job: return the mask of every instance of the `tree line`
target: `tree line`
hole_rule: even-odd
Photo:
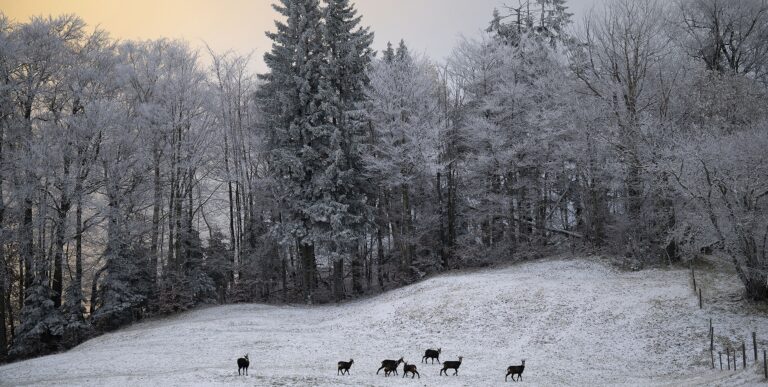
[[[444,63],[411,53],[405,41],[374,51],[372,33],[349,0],[280,0],[273,6],[282,18],[268,34],[274,45],[263,57],[269,71],[253,75],[250,55],[195,50],[182,40],[117,41],[100,29],[90,30],[78,16],[38,17],[19,23],[0,17],[0,359],[21,358],[68,348],[87,338],[149,316],[183,311],[204,303],[261,302],[329,302],[383,291],[444,270],[534,258],[561,251],[606,251],[632,267],[679,262],[710,252],[731,262],[751,299],[768,300],[767,214],[768,176],[766,117],[768,74],[768,5],[758,0],[613,1],[575,23],[565,0],[539,0],[514,3],[494,12],[482,37],[462,40]]]

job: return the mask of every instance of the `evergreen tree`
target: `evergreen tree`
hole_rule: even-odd
[[[530,35],[546,42],[553,48],[557,48],[558,44],[567,44],[569,38],[566,29],[571,23],[572,13],[567,12],[566,0],[536,0],[535,3],[529,2],[521,3],[517,8],[508,6],[510,13],[502,16],[498,9],[494,9],[492,19],[486,31],[491,33],[498,39],[508,45],[516,46],[520,43],[523,36]],[[505,18],[510,20],[505,22]]]
[[[16,327],[13,343],[10,353],[10,357],[21,358],[60,350],[66,321],[60,312],[55,306],[51,296],[51,292],[47,278],[42,271],[40,276],[26,289],[24,304],[21,314],[20,325]]]
[[[387,42],[387,48],[384,52],[383,55],[383,60],[387,63],[391,63],[394,59],[395,53],[392,45],[391,42]]]
[[[287,18],[285,23],[276,21],[277,32],[268,32],[267,36],[273,41],[272,50],[264,55],[264,59],[271,72],[260,76],[265,82],[259,97],[264,112],[267,129],[270,171],[275,181],[275,195],[279,200],[282,221],[275,230],[281,242],[286,245],[296,244],[300,249],[303,293],[307,302],[312,302],[316,273],[315,246],[321,239],[318,226],[330,223],[331,207],[323,200],[328,198],[328,182],[323,173],[333,159],[333,151],[338,148],[338,140],[328,128],[324,112],[320,109],[322,102],[319,90],[323,57],[322,30],[321,26],[322,14],[317,0],[281,0],[279,5],[272,5],[276,11]],[[325,206],[319,208],[321,201]]]
[[[370,218],[366,201],[365,184],[362,173],[362,158],[360,146],[367,120],[363,113],[362,103],[366,100],[365,90],[369,83],[366,70],[372,55],[371,44],[374,36],[368,29],[360,27],[360,18],[348,0],[326,0],[324,34],[326,56],[322,64],[321,97],[329,131],[338,143],[333,145],[335,154],[329,168],[324,171],[331,195],[326,202],[317,203],[317,208],[321,213],[330,210],[331,223],[328,238],[329,248],[337,260],[352,254],[352,270],[353,290],[357,293],[362,293],[361,264],[357,255],[358,245],[364,237],[364,228]]]

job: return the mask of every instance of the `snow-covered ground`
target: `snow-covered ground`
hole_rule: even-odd
[[[738,308],[708,307],[701,311],[689,284],[689,271],[679,269],[620,272],[594,259],[554,259],[520,264],[503,268],[468,271],[440,276],[380,296],[336,306],[291,306],[235,305],[206,308],[169,318],[145,322],[91,340],[67,352],[0,367],[0,385],[85,385],[98,386],[171,385],[358,386],[486,386],[503,384],[506,367],[527,359],[522,382],[533,385],[748,385],[764,381],[756,366],[736,372],[710,371],[707,347],[708,318],[714,319],[719,341],[738,338],[754,330],[768,336],[768,317],[763,313],[735,313]],[[386,378],[376,372],[381,360],[402,357],[417,365],[422,379],[403,379],[399,376]],[[440,365],[420,364],[425,348],[442,347],[441,361],[465,357],[457,376],[439,376]],[[236,357],[250,353],[250,376],[237,376]],[[354,358],[350,376],[336,376],[336,361]],[[712,275],[699,280],[714,289],[733,279]],[[726,325],[732,332],[718,328]]]

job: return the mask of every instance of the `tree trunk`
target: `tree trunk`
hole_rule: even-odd
[[[379,201],[379,215],[378,224],[376,229],[377,247],[376,277],[379,285],[380,289],[384,288],[383,270],[383,266],[385,261],[384,253],[383,238],[383,229],[385,225],[383,221],[384,219],[383,201]]]
[[[225,171],[227,179],[228,196],[229,218],[230,244],[231,258],[229,275],[228,275],[230,283],[234,285],[235,252],[236,241],[235,226],[234,201],[232,179],[230,174],[229,155],[229,150],[228,137],[225,130],[224,141],[224,151]]]
[[[304,295],[305,301],[309,304],[313,304],[313,295],[315,287],[315,274],[316,268],[314,252],[314,244],[300,243],[302,259],[302,275]]]
[[[23,201],[23,216],[22,223],[19,228],[19,254],[20,258],[23,263],[23,284],[22,288],[25,290],[31,286],[34,280],[33,265],[33,232],[32,227],[33,221],[32,204],[31,194],[27,194]],[[22,293],[20,305],[23,305],[23,293]]]
[[[456,230],[456,181],[453,163],[452,161],[448,166],[447,177],[447,186],[448,190],[447,195],[447,241],[446,268],[453,264],[453,260],[455,252],[456,240],[457,233]]]
[[[344,276],[343,259],[339,259],[333,262],[333,278],[334,276],[333,285],[334,301],[338,302],[342,301],[344,297]]]
[[[150,257],[149,271],[150,279],[153,286],[157,286],[159,244],[163,242],[160,239],[160,214],[162,210],[161,161],[161,153],[159,149],[159,145],[155,144],[154,155],[153,197],[152,220],[151,234]]]
[[[6,301],[7,297],[6,295],[8,279],[5,255],[5,241],[0,239],[0,361],[4,360],[7,356],[8,344],[6,328]],[[0,184],[0,236],[2,236],[4,231],[4,210],[2,188]]]
[[[7,313],[6,309],[6,305],[10,307],[10,303],[5,302],[10,294],[10,278],[8,274],[9,271],[7,266],[5,246],[6,242],[5,218],[5,206],[3,186],[3,174],[0,174],[0,362],[6,358],[8,350],[8,336],[6,330]],[[3,151],[4,139],[4,123],[0,127],[0,165],[4,165],[4,155]]]
[[[351,263],[352,285],[353,290],[354,294],[359,295],[363,293],[363,285],[362,281],[363,277],[362,272],[362,261],[364,257],[361,252],[359,246],[355,246],[351,251],[351,256],[352,260]]]
[[[64,193],[62,193],[60,207],[57,212],[57,223],[55,227],[56,232],[55,239],[55,244],[53,268],[52,297],[55,307],[60,307],[62,303],[63,294],[63,276],[62,276],[64,260],[65,231],[67,215],[71,206],[70,198]]]
[[[76,193],[77,197],[76,201],[75,224],[75,275],[72,286],[76,289],[82,298],[82,278],[83,274],[82,253],[82,236],[83,232],[82,209],[82,184],[76,184]],[[85,301],[81,298],[80,300],[73,300],[79,304]]]
[[[406,270],[412,265],[413,261],[413,223],[409,189],[408,184],[403,184],[402,189],[402,197],[403,215],[402,213],[403,220],[402,228],[403,250],[403,269]]]

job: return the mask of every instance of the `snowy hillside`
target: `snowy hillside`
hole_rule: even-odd
[[[147,322],[91,340],[68,352],[0,367],[0,385],[174,385],[391,386],[467,386],[498,385],[504,382],[505,367],[527,360],[523,380],[528,385],[633,385],[754,384],[762,380],[755,369],[733,373],[709,371],[705,341],[709,316],[717,322],[728,318],[728,325],[747,331],[768,327],[766,317],[739,316],[706,308],[701,312],[690,288],[686,270],[651,270],[628,273],[617,271],[594,260],[552,260],[527,263],[503,268],[446,275],[376,297],[339,306],[298,307],[253,305],[235,305],[207,308],[167,319]],[[417,365],[422,379],[386,378],[375,374],[381,360],[401,357]],[[441,360],[455,360],[459,355],[465,358],[457,376],[438,376],[440,366],[419,363],[425,348],[442,347]],[[250,376],[237,376],[236,359],[247,352],[251,358]],[[350,376],[336,376],[335,362],[354,358]]]

